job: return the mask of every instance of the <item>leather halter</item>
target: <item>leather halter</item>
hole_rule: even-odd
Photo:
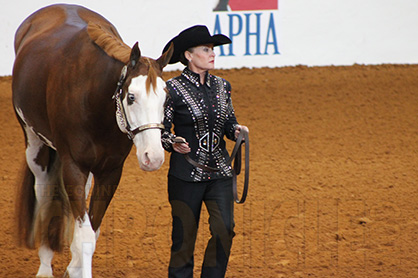
[[[138,127],[131,131],[132,134],[135,135],[143,131],[150,129],[164,129],[164,125],[159,123],[148,123],[150,124],[145,124]]]
[[[227,164],[234,162],[233,169],[233,193],[235,202],[239,204],[243,204],[245,202],[248,191],[249,183],[249,136],[247,131],[241,130],[239,134],[232,152]],[[237,176],[241,173],[241,169],[242,153],[241,148],[242,144],[245,144],[245,168],[244,184],[242,193],[241,198],[238,197],[237,180]],[[200,168],[208,172],[219,172],[220,169],[201,164],[193,160],[188,154],[184,154],[185,159],[191,164],[196,167]],[[174,138],[172,143],[185,143],[185,140],[182,138]]]
[[[112,98],[116,100],[116,117],[122,127],[126,130],[128,138],[132,140],[135,136],[137,134],[143,131],[150,129],[159,129],[163,130],[165,126],[161,123],[151,123],[145,124],[133,129],[130,124],[127,117],[125,108],[123,104],[123,92],[122,88],[124,83],[125,83],[127,71],[127,66],[125,65],[122,69],[120,77],[117,86],[116,90]]]

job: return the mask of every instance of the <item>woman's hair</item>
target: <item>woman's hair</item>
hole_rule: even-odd
[[[185,66],[188,66],[189,61],[186,59],[184,54],[187,50],[188,51],[192,53],[194,52],[194,48],[196,47],[191,47],[180,54],[180,58],[179,59],[181,63]]]

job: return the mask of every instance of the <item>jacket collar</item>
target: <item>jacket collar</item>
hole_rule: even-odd
[[[184,76],[191,82],[197,86],[198,87],[201,85],[200,80],[200,75],[192,71],[187,67],[183,70],[182,75]],[[210,77],[211,75],[206,70],[205,82],[206,80],[206,84],[210,89]]]

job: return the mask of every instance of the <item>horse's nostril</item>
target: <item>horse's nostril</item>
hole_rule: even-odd
[[[144,163],[145,165],[149,165],[150,161],[148,152],[145,152],[144,155]]]

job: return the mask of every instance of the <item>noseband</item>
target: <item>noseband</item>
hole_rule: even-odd
[[[133,129],[132,128],[129,122],[126,114],[126,110],[123,104],[123,92],[122,88],[124,83],[126,79],[127,68],[126,64],[122,69],[120,77],[117,86],[116,90],[112,98],[116,100],[116,118],[122,131],[122,129],[126,130],[128,138],[132,140],[135,136],[137,134],[143,131],[150,129],[159,129],[163,130],[165,126],[161,123],[151,123],[145,124]]]

